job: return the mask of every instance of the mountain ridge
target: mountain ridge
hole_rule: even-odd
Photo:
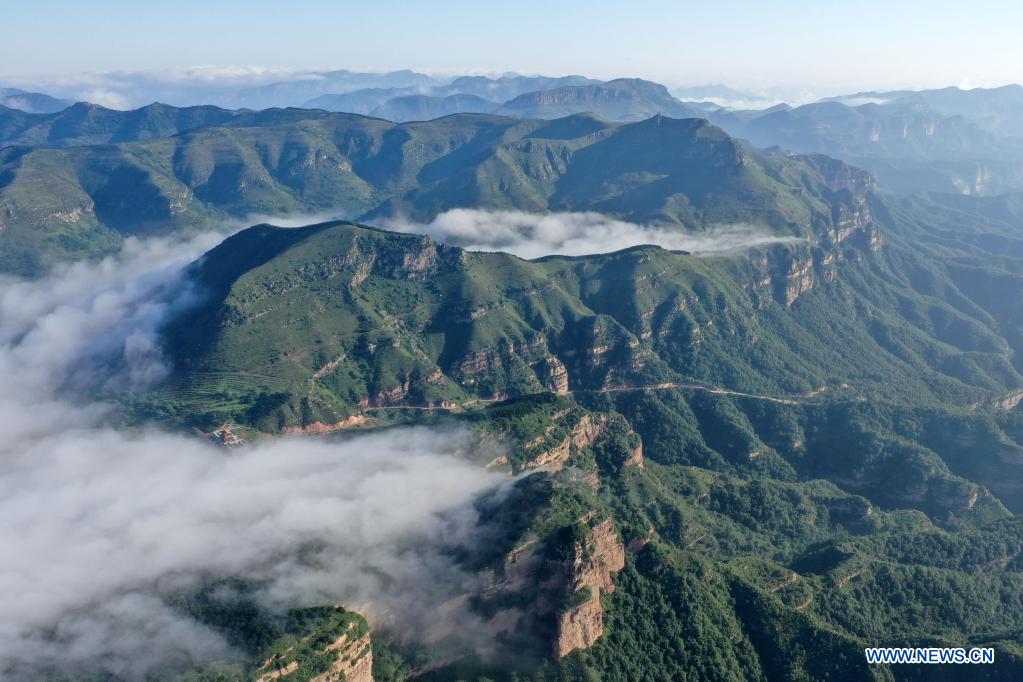
[[[611,120],[635,120],[657,115],[666,115],[674,117],[699,117],[701,112],[680,102],[671,95],[663,85],[640,79],[618,79],[594,85],[569,86],[523,94],[504,103],[497,112],[528,118],[557,118],[591,110]]]
[[[554,121],[459,114],[427,122],[400,124],[353,115],[297,110],[270,110],[241,114],[228,126],[189,129],[175,136],[119,145],[65,148],[7,148],[0,151],[0,239],[7,243],[3,267],[22,262],[23,273],[42,267],[57,254],[88,256],[109,251],[127,234],[200,227],[215,221],[252,215],[331,211],[372,220],[403,218],[426,221],[451,208],[515,209],[530,212],[599,210],[635,222],[672,224],[691,230],[723,223],[752,223],[779,234],[800,235],[819,231],[832,221],[828,172],[814,158],[766,155],[750,151],[704,120],[659,118],[637,123],[607,123],[585,114]],[[629,167],[616,174],[606,163],[610,158]]]

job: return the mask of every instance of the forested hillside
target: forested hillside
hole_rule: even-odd
[[[258,225],[224,242],[195,266],[192,276],[206,298],[165,332],[177,369],[165,385],[136,404],[137,411],[210,429],[226,420],[239,433],[356,430],[403,422],[465,421],[515,447],[490,465],[518,471],[550,468],[525,480],[560,492],[525,505],[561,519],[612,519],[625,553],[607,544],[614,591],[580,577],[581,592],[552,631],[542,609],[525,608],[541,625],[498,632],[498,647],[536,647],[535,659],[467,658],[426,674],[427,680],[516,673],[534,679],[679,679],[683,677],[741,679],[916,679],[911,668],[866,668],[862,648],[882,643],[996,646],[998,659],[992,679],[1012,679],[1020,666],[1020,536],[1015,514],[1023,510],[1019,297],[993,294],[1021,290],[1023,248],[1015,201],[920,197],[903,200],[868,196],[861,223],[832,240],[825,228],[814,244],[779,244],[725,256],[701,257],[645,246],[593,257],[523,260],[504,254],[470,253],[418,237],[336,222],[289,230]],[[488,565],[511,581],[529,537],[503,533]],[[397,647],[380,653],[411,668],[422,653]],[[583,622],[602,624],[592,642],[573,629]],[[589,524],[577,537],[603,537],[604,529]],[[947,668],[948,679],[971,679],[961,668]]]
[[[207,127],[144,142],[67,148],[9,147],[0,151],[0,270],[36,274],[54,260],[95,256],[114,251],[126,235],[166,234],[174,230],[208,228],[254,215],[324,212],[376,220],[401,217],[425,221],[450,208],[598,211],[634,221],[672,224],[690,230],[737,222],[758,225],[782,234],[801,235],[831,220],[830,196],[846,187],[861,195],[868,176],[820,157],[765,156],[750,150],[703,120],[656,117],[639,123],[613,124],[584,114],[548,122],[478,115],[458,115],[423,123],[396,124],[354,115],[279,110],[244,115],[230,127]]]
[[[155,291],[176,301],[139,299],[138,311],[160,310],[151,348],[161,369],[152,384],[102,382],[88,396],[132,435],[157,427],[245,452],[253,443],[344,442],[407,424],[471,434],[462,456],[503,483],[477,498],[460,522],[474,540],[435,548],[460,576],[433,622],[416,622],[414,635],[367,604],[264,604],[259,579],[209,574],[159,592],[168,609],[225,639],[231,660],[171,666],[185,680],[368,679],[918,679],[916,668],[866,666],[862,648],[877,645],[995,646],[998,665],[984,669],[991,679],[1014,679],[1021,666],[1023,455],[1023,205],[1016,196],[886,195],[866,172],[825,156],[756,151],[703,120],[661,117],[622,125],[583,114],[550,121],[467,114],[403,125],[359,116],[290,110],[246,113],[199,127],[153,110],[140,128],[99,116],[97,134],[146,137],[118,144],[12,147],[0,151],[0,235],[4,270],[39,278],[51,263],[116,252],[125,237],[179,234],[256,213],[339,212],[358,217],[288,228],[259,223],[230,236]],[[691,235],[739,224],[754,226],[767,240],[702,254],[641,244],[609,253],[524,259],[507,253],[467,251],[420,234],[375,228],[374,221],[425,221],[459,207],[532,212],[590,211]],[[11,673],[70,680],[64,667],[51,663],[8,668]],[[76,395],[78,374],[50,389]],[[949,679],[973,679],[952,667],[938,671]]]

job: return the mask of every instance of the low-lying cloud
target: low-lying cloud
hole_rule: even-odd
[[[574,256],[611,252],[642,244],[653,244],[672,250],[682,250],[701,255],[721,253],[765,244],[797,240],[793,237],[781,237],[751,225],[743,224],[722,226],[696,232],[688,232],[676,226],[647,226],[620,220],[596,212],[573,212],[538,214],[515,211],[491,211],[459,208],[442,213],[429,223],[413,223],[405,221],[393,221],[386,226],[399,231],[426,234],[439,241],[471,250],[509,252],[528,260],[552,254]]]
[[[230,454],[194,440],[156,431],[131,435],[108,429],[71,429],[5,455],[0,490],[0,539],[9,550],[0,561],[0,589],[6,597],[0,604],[0,655],[7,663],[48,661],[78,671],[101,664],[121,676],[137,679],[165,664],[155,652],[184,650],[193,662],[231,656],[220,636],[174,612],[162,597],[196,586],[204,576],[236,576],[260,582],[262,600],[272,608],[340,602],[396,615],[405,627],[428,627],[427,615],[461,589],[459,573],[440,548],[464,542],[474,525],[473,498],[497,482],[491,473],[457,456],[471,445],[464,432],[416,430],[369,435],[341,443],[289,439]]]
[[[471,539],[476,517],[471,502],[503,479],[468,462],[469,435],[459,429],[386,431],[342,441],[283,439],[228,451],[188,436],[151,429],[131,430],[114,427],[116,411],[98,397],[149,384],[165,372],[155,335],[163,319],[193,299],[180,274],[184,265],[222,237],[212,234],[189,240],[130,241],[121,255],[98,263],[66,266],[44,280],[0,279],[0,375],[5,379],[0,401],[0,545],[0,675],[4,677],[50,665],[75,675],[101,671],[134,681],[163,670],[236,655],[221,636],[172,607],[169,598],[216,576],[240,577],[259,585],[258,598],[269,608],[330,603],[360,605],[414,630],[422,631],[438,605],[460,592],[464,578],[445,551]]]
[[[142,71],[91,72],[50,76],[41,75],[28,78],[15,79],[11,82],[28,91],[42,91],[58,97],[90,102],[111,108],[124,110],[146,105],[157,101],[183,106],[205,104],[238,90],[266,85],[274,82],[310,80],[323,77],[317,73],[284,68],[247,65],[223,66],[198,66],[189,68]]]

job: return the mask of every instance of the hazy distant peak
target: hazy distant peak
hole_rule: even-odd
[[[16,88],[0,88],[0,104],[6,108],[19,110],[28,113],[52,113],[62,110],[68,106],[71,102],[36,92],[31,92]]]

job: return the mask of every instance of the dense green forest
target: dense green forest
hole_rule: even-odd
[[[116,144],[90,144],[60,148],[44,144],[0,147],[0,271],[37,275],[56,262],[114,253],[126,237],[221,227],[226,222],[248,222],[253,215],[321,214],[428,221],[448,209],[463,207],[530,211],[597,211],[640,222],[666,223],[690,229],[733,223],[752,223],[779,234],[803,234],[829,220],[839,182],[870,183],[866,174],[820,156],[794,157],[753,151],[703,119],[676,119],[660,116],[634,123],[613,123],[587,113],[550,121],[463,113],[431,121],[400,124],[356,115],[294,109],[239,113],[207,108],[176,110],[157,107],[125,114],[89,115],[54,127],[87,137],[96,128]]]
[[[472,424],[483,441],[517,444],[503,464],[511,471],[528,471],[570,441],[557,474],[535,472],[508,510],[493,515],[502,528],[486,554],[461,558],[478,570],[497,566],[532,537],[556,557],[565,540],[583,547],[588,531],[577,520],[608,515],[627,550],[612,593],[600,593],[605,631],[591,648],[550,659],[542,642],[553,636],[549,620],[502,636],[506,646],[526,653],[513,662],[470,657],[423,674],[424,679],[660,680],[713,679],[1012,679],[1020,675],[1023,577],[1019,468],[1023,461],[1023,417],[1012,398],[1020,384],[1020,298],[1023,250],[1014,202],[920,196],[907,199],[871,195],[869,207],[881,241],[769,246],[734,256],[694,257],[648,246],[600,256],[526,261],[502,254],[471,254],[421,238],[336,222],[290,231],[258,226],[227,241],[195,267],[194,276],[210,294],[199,309],[165,331],[179,363],[168,383],[133,403],[137,413],[207,427],[225,420],[253,433],[344,422],[359,415],[361,428],[384,428],[393,422],[455,420]],[[995,646],[998,663],[983,669],[866,666],[864,646]],[[808,263],[815,279],[792,301],[786,294],[794,263]],[[421,651],[397,648],[379,658],[413,669]],[[579,429],[593,418],[601,435],[577,445]],[[591,592],[562,596],[569,609],[592,600]],[[629,455],[641,446],[643,466]]]
[[[586,114],[550,121],[467,114],[408,124],[320,111],[173,110],[157,107],[129,118],[93,112],[61,143],[0,149],[0,269],[36,277],[61,258],[92,259],[115,251],[127,236],[164,235],[258,212],[338,210],[360,221],[335,220],[292,229],[259,224],[237,232],[187,267],[173,286],[188,294],[156,330],[167,374],[144,388],[102,384],[93,398],[117,405],[118,426],[139,431],[155,426],[228,445],[297,436],[330,442],[410,424],[468,429],[473,440],[465,455],[506,477],[472,505],[474,544],[444,546],[445,556],[472,578],[456,598],[460,623],[437,616],[441,637],[368,621],[352,604],[306,604],[274,611],[256,599],[260,584],[219,575],[164,594],[170,608],[223,637],[236,656],[220,664],[183,666],[182,682],[298,680],[701,680],[1018,679],[1023,670],[1023,238],[1021,198],[885,194],[865,172],[823,156],[754,150],[703,120],[660,117],[617,124]],[[771,242],[705,255],[641,244],[612,253],[523,259],[507,253],[478,252],[372,226],[385,218],[427,219],[457,206],[532,211],[591,211],[697,233],[736,223],[755,223]],[[862,649],[883,646],[994,646],[993,666],[867,666]],[[12,120],[10,135],[54,135]],[[46,670],[42,678],[68,679],[65,670]]]

